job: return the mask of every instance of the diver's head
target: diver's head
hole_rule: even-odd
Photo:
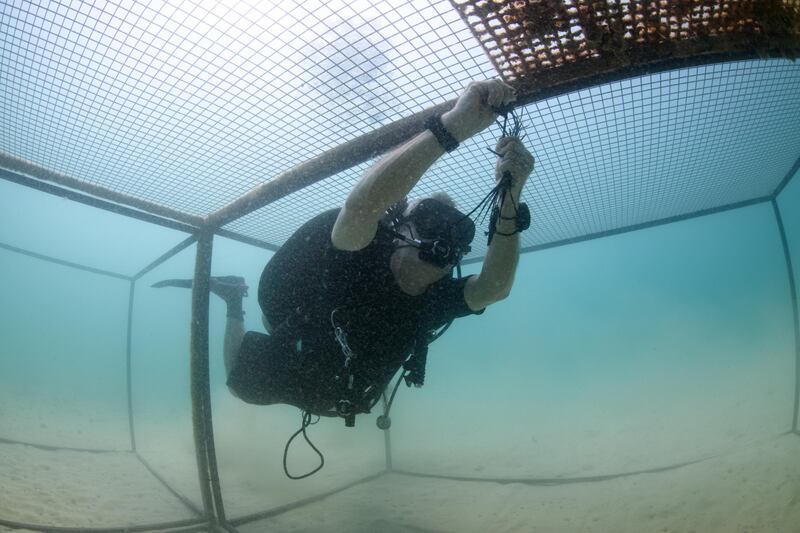
[[[474,223],[466,216],[456,209],[453,200],[445,193],[437,193],[431,196],[412,201],[395,220],[394,229],[398,237],[395,241],[396,247],[392,262],[393,271],[398,279],[415,280],[426,286],[449,274],[453,268],[470,249],[470,245],[475,233]]]
[[[455,204],[451,197],[442,191],[427,197],[416,200],[409,204],[399,222],[400,227],[405,227],[416,244],[421,259],[441,268],[452,269],[471,248],[470,244],[475,234],[475,226],[471,219],[456,209]]]

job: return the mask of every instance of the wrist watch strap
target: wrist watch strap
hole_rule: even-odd
[[[440,115],[431,115],[425,122],[425,127],[430,130],[444,150],[447,152],[451,152],[458,148],[459,143],[445,127],[442,122]]]

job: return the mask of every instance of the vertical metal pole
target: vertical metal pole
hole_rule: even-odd
[[[127,389],[128,412],[129,424],[129,430],[131,451],[136,451],[135,431],[134,424],[132,398],[132,377],[131,373],[132,345],[132,323],[135,283],[135,279],[130,279],[127,330],[126,361]]]
[[[206,413],[206,446],[209,468],[209,477],[211,488],[216,510],[216,518],[224,527],[226,520],[223,502],[216,455],[212,417],[212,413],[210,393],[210,384],[207,383],[205,395],[207,408]]]
[[[191,353],[191,383],[194,431],[199,477],[206,516],[214,526],[225,522],[225,515],[215,451],[211,407],[209,358],[209,298],[210,278],[213,244],[213,232],[206,229],[197,234],[197,254],[192,296]]]
[[[387,471],[392,471],[392,459],[391,448],[390,431],[388,428],[384,430],[385,456],[386,467]],[[387,404],[387,400],[386,393],[384,390],[383,399],[383,403],[384,413],[386,412]]]
[[[212,524],[216,520],[213,504],[210,481],[207,447],[207,427],[206,423],[208,406],[205,392],[209,386],[209,342],[208,338],[209,316],[209,283],[211,263],[213,235],[208,232],[202,232],[197,235],[196,261],[192,292],[192,309],[190,350],[191,354],[190,371],[193,424],[195,446],[200,488],[205,516]]]
[[[783,248],[788,275],[791,302],[793,313],[793,320],[795,339],[795,386],[792,431],[798,433],[798,411],[800,408],[800,318],[798,310],[798,304],[794,273],[791,260],[791,255],[779,207],[776,200],[773,198],[772,203]]]

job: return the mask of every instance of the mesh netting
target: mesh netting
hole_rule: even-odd
[[[628,0],[621,2],[601,2],[586,0],[451,0],[506,80],[518,82],[527,94],[568,79],[666,59],[745,50],[794,57],[800,52],[800,2],[796,0]]]
[[[734,204],[772,194],[800,154],[800,128],[796,128],[800,110],[800,67],[784,59],[728,63],[670,71],[585,89],[526,106],[521,112],[527,135],[525,143],[537,157],[536,167],[522,196],[533,212],[533,227],[523,234],[523,247],[538,247],[580,237]],[[273,243],[282,243],[304,220],[323,209],[339,206],[367,165],[363,164],[290,196],[226,226],[231,229]],[[493,148],[501,131],[495,126],[445,156],[423,177],[412,194],[420,196],[439,190],[449,191],[462,210],[470,210],[493,186],[495,158],[486,148]],[[485,241],[479,232],[471,258],[485,253]]]
[[[458,95],[468,82],[501,74],[531,100],[547,86],[577,80],[662,58],[736,50],[797,53],[799,0],[762,2],[710,0],[674,2],[498,1],[375,2],[358,6],[345,1],[286,3],[125,2],[120,4],[56,1],[38,4],[0,0],[0,150],[83,182],[192,215],[207,216],[258,185],[335,146]],[[534,228],[523,237],[525,246],[536,247],[771,195],[798,157],[798,66],[784,59],[724,63],[667,71],[575,91],[527,105],[522,111],[528,126],[527,143],[538,162],[524,196],[534,211]],[[226,226],[228,230],[278,246],[310,215],[340,204],[365,167],[363,163]],[[449,190],[463,210],[475,205],[492,184],[494,158],[488,151],[499,133],[494,128],[440,160],[413,193]],[[484,246],[476,245],[473,258],[483,253]]]
[[[495,76],[494,69],[447,0],[419,5],[394,1],[374,2],[365,7],[342,1],[286,3],[278,2],[87,2],[57,1],[37,3],[0,1],[0,150],[78,179],[195,215],[207,215],[259,184],[339,143],[457,95],[470,80]]]

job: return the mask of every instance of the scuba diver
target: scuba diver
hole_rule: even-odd
[[[480,273],[464,278],[452,276],[474,237],[475,226],[469,215],[460,212],[445,192],[408,202],[407,195],[430,166],[446,152],[452,152],[463,141],[493,124],[503,109],[509,109],[517,97],[513,88],[499,80],[471,82],[451,110],[426,121],[426,130],[388,153],[367,170],[351,191],[342,207],[321,213],[302,225],[272,257],[264,269],[257,292],[267,334],[244,331],[242,299],[248,292],[243,279],[235,276],[211,277],[211,290],[228,304],[224,356],[229,391],[245,402],[264,405],[286,403],[303,409],[303,435],[313,416],[341,416],[350,427],[356,414],[370,412],[400,368],[407,385],[422,386],[428,342],[455,318],[482,313],[486,307],[505,298],[511,289],[519,255],[519,232],[528,227],[530,218],[527,206],[518,200],[535,161],[519,138],[519,129],[500,139],[494,151],[497,156],[494,190],[482,203],[491,213],[489,244]],[[166,280],[153,286],[191,286],[191,280]]]

